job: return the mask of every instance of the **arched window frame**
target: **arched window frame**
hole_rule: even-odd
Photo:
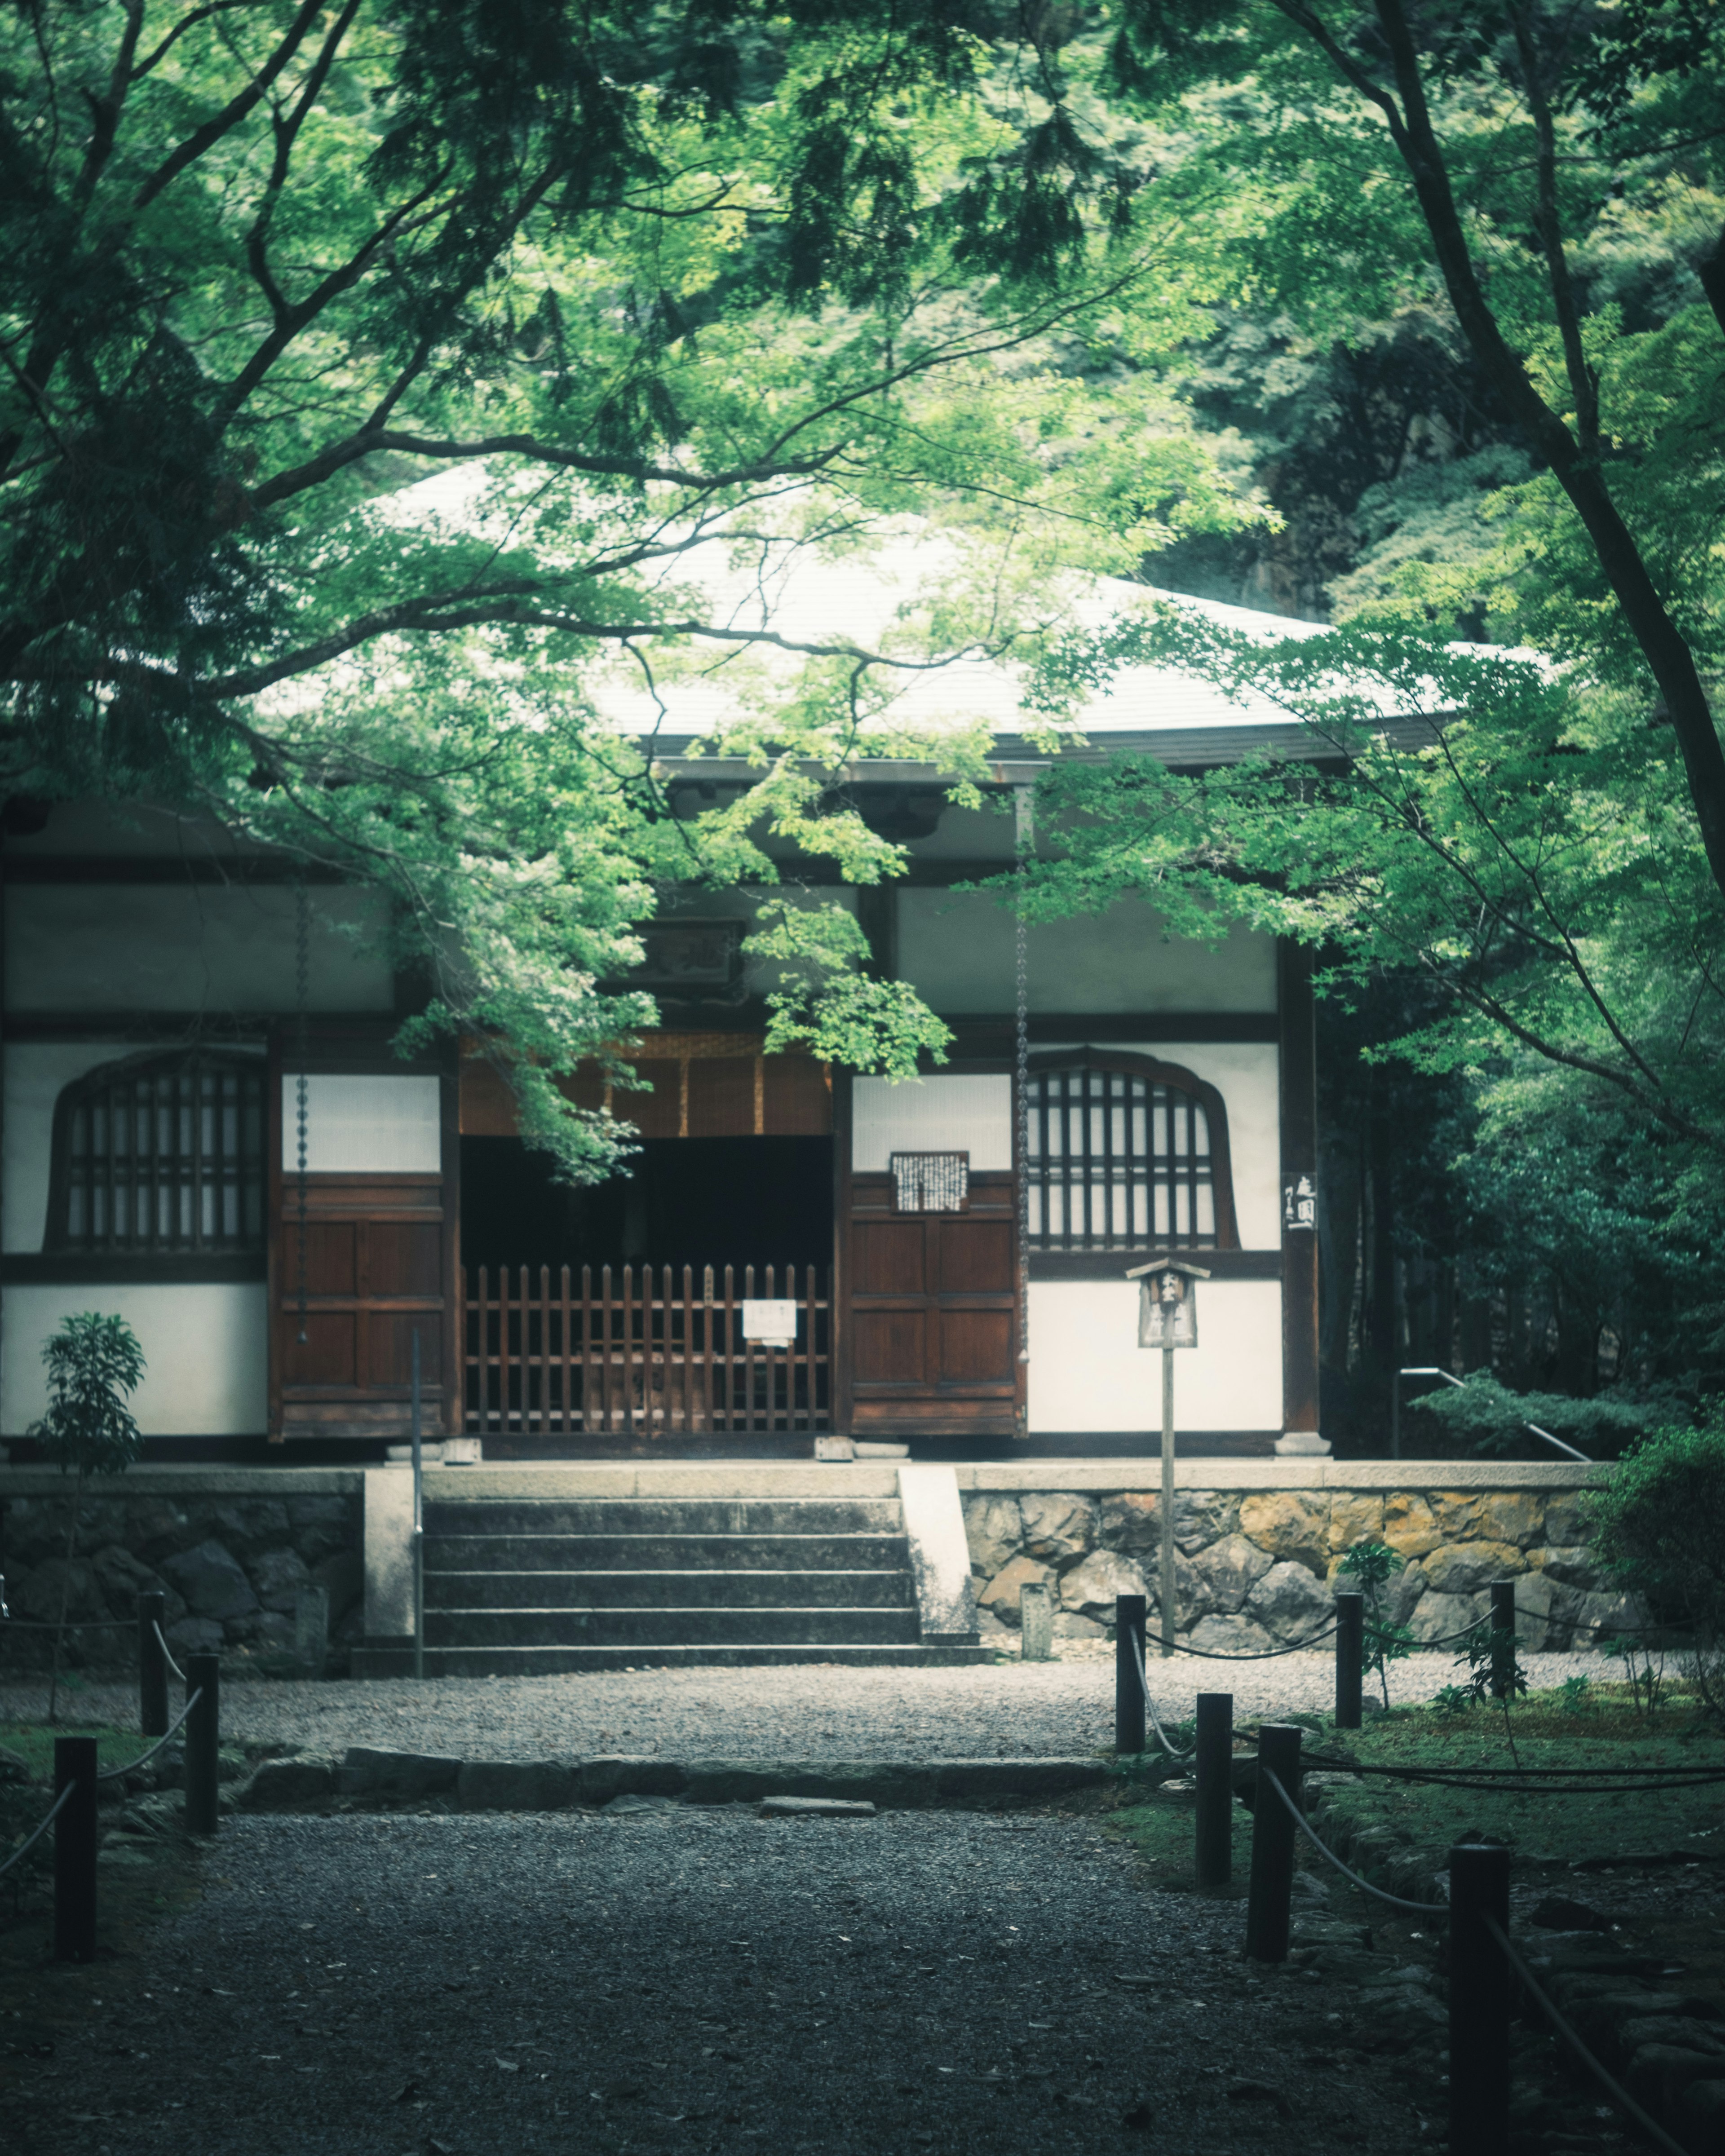
[[[1227,1112],[1219,1090],[1185,1067],[1137,1053],[1088,1049],[1039,1052],[1029,1058],[1029,1074],[1033,1081],[1057,1071],[1119,1074],[1183,1097],[1204,1113],[1209,1140],[1208,1163],[1214,1221],[1214,1233],[1129,1234],[1073,1235],[1070,1224],[1058,1239],[1050,1238],[1045,1227],[1029,1238],[1028,1254],[1037,1256],[1062,1252],[1180,1248],[1235,1250],[1240,1248],[1234,1199]],[[1042,1219],[1048,1220],[1048,1190],[1055,1179],[1036,1166],[1050,1158],[1045,1145],[1029,1153],[1021,1167],[1034,1189],[1040,1180],[1043,1194]],[[1151,1171],[1143,1179],[1153,1191],[1155,1159],[1161,1158],[1198,1159],[1196,1154],[1158,1156],[1147,1152],[1144,1158]],[[1034,1127],[1038,1111],[1034,1096],[1029,1109],[1033,1147],[1040,1135]],[[1069,1189],[1098,1178],[1062,1178]],[[1153,1224],[1153,1196],[1147,1203],[1147,1214]]]
[[[267,1236],[266,1063],[263,1056],[193,1046],[123,1058],[99,1065],[64,1086],[54,1106],[44,1255],[59,1258],[261,1257]],[[112,1143],[114,1106],[123,1096],[131,1121],[126,1146]],[[106,1133],[105,1174],[96,1174],[98,1131]],[[143,1113],[151,1119],[149,1147],[136,1144]],[[90,1138],[79,1147],[80,1117]]]

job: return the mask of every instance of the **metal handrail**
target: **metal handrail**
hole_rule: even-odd
[[[1419,1366],[1399,1368],[1393,1378],[1392,1404],[1392,1457],[1399,1458],[1399,1421],[1400,1379],[1409,1377],[1439,1378],[1456,1389],[1469,1389],[1466,1382],[1438,1366]],[[1583,1464],[1599,1464],[1590,1456],[1540,1426],[1523,1419],[1519,1425],[1569,1457]]]

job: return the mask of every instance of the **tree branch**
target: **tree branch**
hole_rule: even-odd
[[[1524,9],[1513,0],[1507,0],[1507,9],[1514,34],[1525,93],[1533,120],[1538,151],[1536,164],[1537,208],[1535,220],[1547,265],[1548,275],[1576,415],[1579,441],[1584,454],[1596,458],[1600,448],[1598,372],[1587,362],[1581,333],[1579,307],[1562,234],[1556,189],[1556,136],[1552,110],[1543,85],[1540,58]]]
[[[1420,57],[1402,0],[1373,0],[1377,15],[1389,48],[1402,111],[1343,53],[1301,0],[1276,0],[1281,12],[1307,32],[1358,90],[1386,115],[1393,140],[1407,167],[1452,308],[1475,356],[1532,447],[1548,466],[1582,521],[1602,570],[1662,696],[1677,740],[1710,872],[1725,893],[1725,753],[1693,653],[1666,606],[1635,539],[1609,495],[1603,474],[1539,393],[1522,359],[1507,341],[1486,298],[1472,259],[1425,95]]]
[[[248,84],[215,115],[175,147],[141,187],[133,201],[134,212],[141,210],[177,177],[233,130],[256,105],[292,58],[324,8],[326,0],[302,0],[301,8],[275,49]]]

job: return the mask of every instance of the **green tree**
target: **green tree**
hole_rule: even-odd
[[[126,1403],[141,1381],[146,1364],[140,1345],[124,1317],[88,1312],[69,1316],[42,1348],[49,1393],[49,1411],[25,1433],[40,1444],[49,1461],[77,1477],[69,1522],[61,1598],[52,1661],[48,1719],[54,1722],[85,1483],[87,1476],[121,1475],[138,1458],[142,1448],[141,1435]]]
[[[1699,837],[1715,885],[1725,890],[1725,757],[1704,682],[1719,664],[1717,593],[1725,280],[1717,13],[1682,0],[1618,10],[1578,11],[1535,0],[1420,13],[1396,0],[1189,0],[1183,8],[1127,0],[1109,65],[1116,98],[1197,138],[1192,159],[1235,176],[1257,211],[1240,244],[1260,290],[1322,340],[1402,308],[1433,312],[1531,462],[1531,476],[1506,489],[1507,523],[1486,577],[1493,598],[1514,607],[1539,643],[1656,708],[1676,746]],[[1401,596],[1455,598],[1410,559]],[[1664,281],[1649,289],[1652,257]]]
[[[998,654],[1052,611],[1050,562],[1121,567],[1186,526],[1249,514],[1148,369],[1098,391],[1079,358],[1100,346],[1144,360],[1190,331],[1215,253],[1197,197],[1142,190],[1052,94],[1047,58],[1017,32],[993,41],[942,0],[633,8],[548,0],[28,0],[0,23],[0,208],[1,779],[13,790],[163,798],[383,888],[394,901],[396,957],[434,976],[427,1025],[483,1031],[522,1096],[523,1129],[581,1178],[613,1163],[622,1127],[568,1104],[554,1078],[651,1022],[647,998],[604,993],[639,953],[631,932],[662,886],[776,882],[775,838],[875,881],[901,858],[835,799],[833,773],[862,756],[937,752],[892,713],[896,687],[957,657]],[[788,1000],[778,1038],[900,1070],[944,1036],[927,1011],[862,979],[830,908],[806,907],[773,929]],[[758,598],[803,554],[860,554],[916,512],[940,527],[928,579],[870,643],[772,634]],[[732,743],[760,773],[742,800],[693,813],[662,782],[650,735],[620,741],[611,721],[624,696],[646,708],[680,673],[732,689]],[[938,745],[948,768],[979,770],[980,737],[957,726]]]

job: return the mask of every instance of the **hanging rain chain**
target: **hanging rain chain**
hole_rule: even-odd
[[[298,1225],[297,1280],[298,1345],[307,1345],[309,1177],[308,1173],[309,1081],[309,1029],[308,1022],[310,914],[308,891],[302,875],[296,885],[296,1041],[297,1197]]]
[[[1016,916],[1015,1090],[1019,1341],[1019,1360],[1029,1362],[1029,1096],[1028,1005],[1028,940],[1024,903],[1024,891],[1034,835],[1032,788],[1021,784],[1015,788]]]

